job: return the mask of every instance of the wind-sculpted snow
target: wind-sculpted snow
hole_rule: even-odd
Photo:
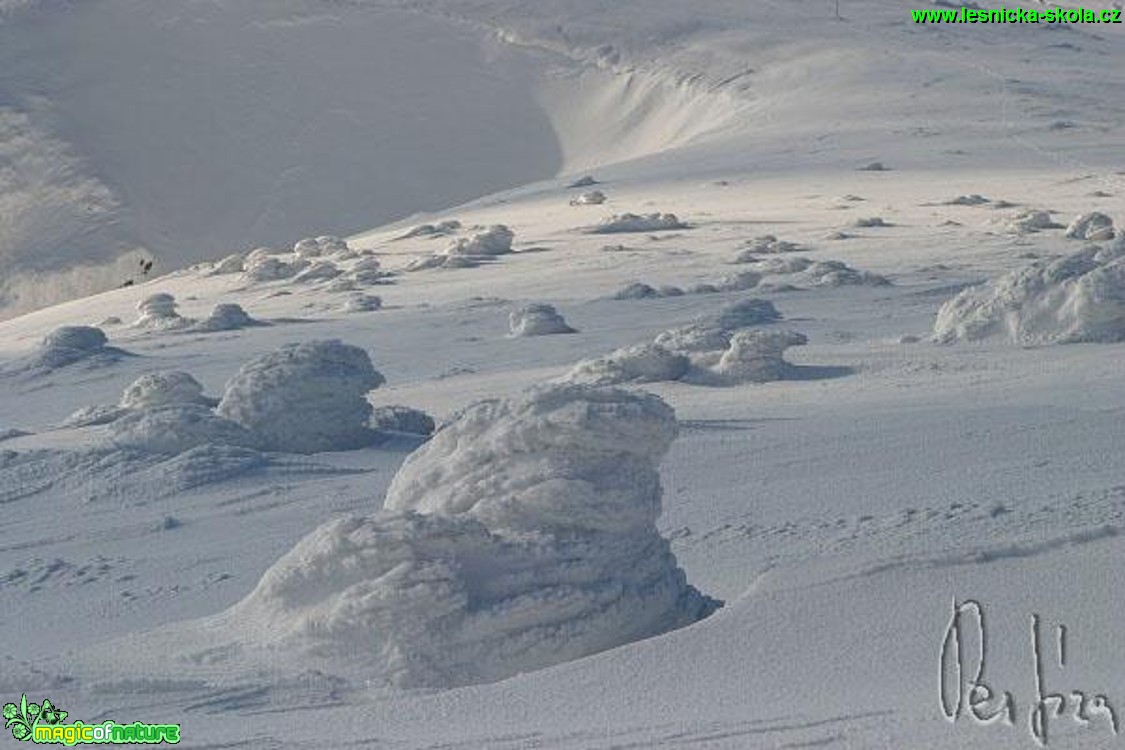
[[[982,285],[966,289],[941,307],[934,328],[934,340],[943,343],[964,340],[977,340],[996,335],[1006,336],[1014,343],[1026,345],[1084,342],[1125,342],[1125,241],[1119,239],[1111,248],[1092,246],[1069,256],[1037,262]]]
[[[171,330],[184,328],[190,325],[195,321],[180,316],[176,310],[177,304],[173,295],[166,293],[155,293],[139,301],[136,306],[139,315],[134,327],[158,330]]]
[[[446,255],[477,256],[494,256],[507,254],[512,252],[512,242],[515,235],[506,225],[495,225],[482,232],[478,232],[467,238],[463,238],[456,241],[446,250]]]
[[[420,410],[404,406],[393,405],[387,406],[375,407],[369,420],[369,427],[379,431],[395,432],[421,436],[429,436],[436,430],[436,423],[431,416]]]
[[[781,316],[770,302],[757,299],[749,299],[725,307],[716,315],[702,316],[696,323],[660,332],[652,342],[621,348],[605,356],[580,362],[561,378],[560,382],[606,385],[679,381],[701,385],[719,386],[784,379],[793,367],[782,356],[787,348],[808,343],[804,335],[790,331],[769,331],[754,327],[779,320]]]
[[[514,398],[471,405],[408,458],[393,480],[380,513],[330,521],[306,537],[267,571],[254,591],[228,612],[202,624],[215,639],[229,633],[247,656],[360,676],[370,685],[447,687],[492,681],[570,660],[685,626],[711,614],[721,604],[692,588],[654,524],[661,513],[661,486],[656,466],[677,434],[673,410],[653,395],[571,386],[537,387]]]
[[[174,404],[191,404],[212,407],[217,404],[217,400],[205,396],[203,386],[189,373],[178,371],[161,371],[143,375],[125,389],[120,402],[121,407],[134,410]]]
[[[266,325],[260,321],[253,319],[240,305],[233,303],[220,303],[215,306],[209,316],[193,325],[191,329],[195,331],[208,332],[238,330],[243,328]]]
[[[115,447],[147,453],[178,455],[193,449],[219,445],[252,448],[260,447],[258,438],[239,424],[217,415],[207,406],[196,404],[171,404],[133,411],[112,422],[109,428],[109,440]]]
[[[514,337],[522,337],[574,333],[577,331],[567,324],[563,316],[551,305],[544,303],[530,303],[511,312],[509,316],[510,335]]]
[[[371,434],[367,424],[372,408],[365,398],[366,393],[384,383],[384,377],[375,370],[367,353],[362,349],[334,340],[287,345],[247,362],[228,383],[218,409],[220,415],[245,427],[256,435],[265,449],[301,453],[354,449],[370,442]]]
[[[506,226],[497,224],[470,236],[457,239],[451,245],[441,252],[419,258],[407,265],[406,270],[413,271],[437,268],[472,268],[503,255],[511,254],[514,232]]]
[[[683,378],[690,369],[690,360],[684,355],[652,343],[643,343],[621,348],[605,356],[580,362],[562,378],[563,382],[596,385],[640,384],[673,381]]]
[[[1077,216],[1066,229],[1066,238],[1093,241],[1100,241],[1113,240],[1115,231],[1112,218],[1100,212],[1092,212]]]
[[[191,374],[180,371],[158,371],[143,375],[126,388],[118,404],[114,405],[97,405],[80,408],[64,420],[61,426],[75,428],[106,424],[116,421],[131,413],[146,409],[174,405],[189,405],[213,408],[219,400],[204,396],[203,387]]]
[[[46,335],[36,349],[29,355],[17,361],[7,371],[11,373],[35,373],[47,372],[80,363],[88,367],[106,366],[130,355],[122,350],[108,345],[108,340],[105,334],[100,328],[88,326],[60,326]]]
[[[682,223],[674,213],[656,213],[641,215],[631,213],[609,216],[597,225],[586,230],[591,234],[608,234],[660,231],[688,228],[686,224]]]

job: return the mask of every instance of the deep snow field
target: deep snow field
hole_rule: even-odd
[[[1125,604],[1118,577],[1125,551],[1125,236],[1125,141],[1125,27],[914,26],[903,3],[873,0],[801,1],[392,0],[174,3],[131,0],[0,3],[0,287],[44,308],[0,322],[0,702],[49,699],[83,721],[180,723],[186,748],[1037,748],[1032,718],[1039,673],[1043,692],[1097,694],[1125,722]],[[942,669],[954,601],[978,600],[987,615],[987,662],[979,681],[1014,700],[1011,724],[943,716]],[[1103,706],[1074,719],[1075,702],[1049,722],[1049,747],[1114,747],[1125,741]],[[75,300],[132,272],[138,255],[160,262],[149,280]],[[964,681],[972,679],[978,640],[962,617]],[[1031,618],[1041,618],[1037,671]]]

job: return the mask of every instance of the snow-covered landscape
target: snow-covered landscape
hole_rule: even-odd
[[[179,724],[181,746],[223,748],[1111,748],[1125,742],[1125,602],[1115,581],[1125,555],[1125,32],[1123,24],[914,24],[907,4],[882,0],[206,0],[0,0],[0,697],[8,730],[24,721]]]

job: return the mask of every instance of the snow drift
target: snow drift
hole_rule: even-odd
[[[346,670],[373,684],[444,687],[487,682],[574,659],[691,624],[722,605],[691,587],[655,524],[661,512],[661,488],[656,466],[677,434],[673,410],[653,395],[575,386],[540,387],[508,400],[482,402],[468,408],[407,459],[391,484],[381,513],[330,521],[303,539],[265,573],[255,590],[232,609],[205,624],[211,638],[228,631],[248,655],[261,654],[273,664],[290,659],[294,667]]]
[[[366,393],[384,383],[384,377],[375,370],[367,353],[362,349],[334,340],[287,345],[247,362],[228,383],[218,409],[220,415],[248,429],[258,437],[263,449],[301,453],[353,449],[367,444],[372,437],[367,424],[372,408],[365,398]]]
[[[1111,248],[1093,246],[1060,258],[1038,261],[1023,269],[1011,272],[991,282],[964,290],[941,307],[934,328],[933,340],[942,343],[964,340],[977,340],[996,335],[1005,335],[1014,343],[1025,345],[1084,342],[1125,342],[1125,241],[1118,240]]]

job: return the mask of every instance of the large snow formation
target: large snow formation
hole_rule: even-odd
[[[335,340],[287,345],[245,363],[228,383],[218,409],[219,414],[242,425],[259,437],[262,447],[269,450],[303,453],[353,449],[369,443],[371,436],[367,425],[372,409],[365,394],[385,382],[383,376],[375,370],[365,350]]]
[[[216,400],[205,396],[203,387],[191,374],[181,371],[160,371],[143,375],[126,388],[120,401],[120,407],[134,410],[176,404],[192,404],[212,407],[216,405]]]
[[[493,681],[584,656],[691,624],[722,605],[691,587],[655,524],[661,512],[661,486],[656,466],[678,432],[673,410],[653,395],[575,386],[535,388],[515,398],[473,404],[406,460],[388,490],[383,511],[370,516],[336,519],[313,531],[268,570],[250,596],[206,626],[215,634],[227,627],[249,653],[261,653],[274,665],[289,659],[294,667],[348,671],[373,684],[445,687]]]
[[[1069,256],[1039,261],[987,283],[964,290],[941,307],[934,328],[934,340],[943,343],[964,340],[977,340],[996,335],[1006,335],[1012,342],[1023,345],[1083,342],[1125,342],[1125,240],[1118,240],[1111,248],[1091,246]]]

